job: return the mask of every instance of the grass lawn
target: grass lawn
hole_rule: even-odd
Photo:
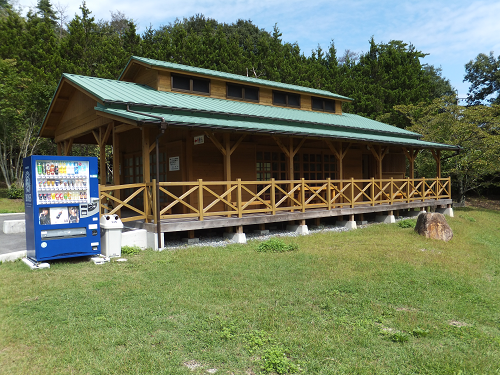
[[[24,213],[25,209],[24,207],[24,203],[23,199],[16,199],[0,198],[0,213]]]
[[[20,261],[0,264],[0,374],[207,374],[216,369],[218,374],[299,373],[310,374],[500,374],[500,211],[464,208],[455,210],[455,218],[447,218],[455,237],[448,243],[426,239],[415,234],[412,229],[383,224],[344,233],[326,232],[284,240],[298,244],[299,250],[285,253],[257,253],[258,242],[221,248],[190,248],[162,252],[144,251],[123,263],[115,261],[99,266],[83,261],[54,261],[48,270],[32,271]]]

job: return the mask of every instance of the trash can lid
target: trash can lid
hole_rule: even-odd
[[[124,227],[122,222],[118,215],[112,214],[114,215],[102,215],[100,219],[100,227],[104,229],[121,229]]]

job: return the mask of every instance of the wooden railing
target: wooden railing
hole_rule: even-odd
[[[390,205],[400,202],[409,202],[451,198],[451,178],[417,179],[373,179],[331,180],[288,180],[254,181],[206,181],[200,180],[193,182],[159,182],[160,197],[156,196],[156,182],[100,187],[101,209],[113,214],[122,208],[130,208],[137,215],[121,219],[124,221],[139,220],[153,221],[156,216],[156,198],[161,200],[160,219],[193,218],[200,220],[210,216],[242,217],[246,214],[259,213],[275,214],[281,211],[304,212],[309,209],[329,209],[346,207],[373,206],[383,204]],[[144,205],[142,210],[129,203],[135,197],[142,193]],[[119,194],[110,192],[134,189],[133,193],[122,199],[118,199]]]

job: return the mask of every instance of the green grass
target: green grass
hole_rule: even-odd
[[[25,210],[24,205],[23,199],[16,199],[0,198],[0,213],[24,213]]]
[[[339,233],[326,232],[284,240],[298,245],[298,250],[284,253],[257,252],[258,242],[221,248],[190,248],[167,252],[142,251],[124,263],[113,262],[100,265],[79,261],[53,261],[49,270],[32,271],[20,261],[0,264],[0,374],[37,374],[207,374],[207,369],[218,369],[217,374],[299,373],[314,374],[500,374],[500,212],[476,209],[456,209],[456,217],[448,219],[455,236],[449,243],[427,239],[397,225],[374,225],[355,231]]]

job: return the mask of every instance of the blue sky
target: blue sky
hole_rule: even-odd
[[[100,0],[87,0],[86,4],[97,20],[109,20],[111,11],[119,11],[138,23],[140,34],[151,24],[155,28],[185,17],[201,14],[221,22],[232,23],[239,19],[250,20],[260,28],[271,31],[276,23],[282,33],[283,41],[292,43],[297,42],[304,54],[308,55],[319,45],[326,50],[333,38],[339,57],[347,49],[358,53],[366,51],[369,45],[368,41],[373,35],[377,43],[398,40],[413,44],[417,49],[428,54],[422,62],[442,68],[444,77],[448,78],[458,91],[460,97],[466,97],[469,84],[462,82],[465,74],[465,64],[481,53],[495,52],[495,56],[500,55],[500,1],[450,0],[393,1],[353,0],[349,1],[327,0],[308,1],[298,0],[221,0],[215,1],[185,0],[181,1],[161,0],[122,1]],[[52,5],[62,4],[70,21],[79,10],[80,2],[75,1],[67,4],[65,0],[51,0]],[[34,6],[35,0],[25,4],[20,0],[20,6]]]

